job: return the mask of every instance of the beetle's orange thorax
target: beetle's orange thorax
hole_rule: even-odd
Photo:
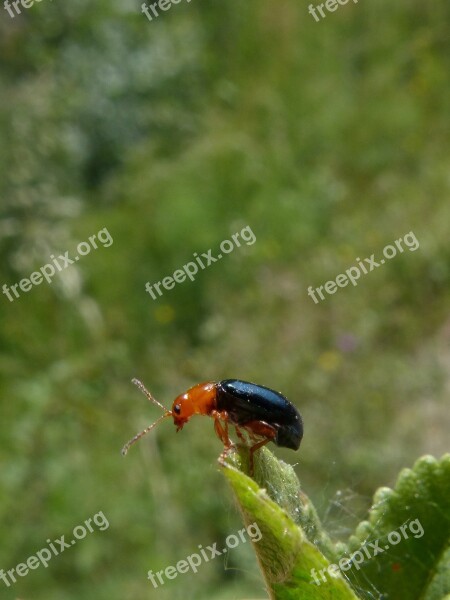
[[[188,398],[187,402],[191,402],[194,409],[194,414],[202,414],[209,415],[212,410],[216,407],[216,384],[213,382],[206,382],[197,385],[189,389],[186,394]]]

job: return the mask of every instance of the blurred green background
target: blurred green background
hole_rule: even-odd
[[[111,527],[91,535],[7,589],[0,580],[0,598],[30,600],[138,598],[236,600],[267,597],[249,543],[154,590],[145,575],[176,563],[202,546],[220,542],[241,527],[240,516],[215,461],[221,449],[210,419],[194,419],[178,436],[168,420],[121,458],[121,445],[160,414],[129,381],[138,376],[165,405],[196,382],[231,377],[254,381],[282,391],[303,413],[306,433],[299,453],[276,449],[277,456],[291,462],[333,536],[345,537],[364,514],[378,485],[393,485],[398,471],[426,452],[439,456],[448,449],[450,372],[449,35],[450,6],[447,1],[383,0],[346,4],[316,24],[302,1],[245,0],[182,2],[150,23],[140,12],[140,1],[123,0],[42,1],[12,20],[1,6],[0,27],[1,104],[0,109],[0,284],[11,286],[48,262],[51,254],[75,253],[77,244],[106,226],[114,241],[110,247],[100,247],[57,276],[11,302],[1,293],[1,421],[0,568],[10,569],[64,533],[70,540],[72,529],[102,510]],[[421,249],[404,253],[317,305],[307,294],[307,286],[317,287],[412,230]],[[143,285],[161,280],[201,253],[249,225],[257,239],[153,301]]]

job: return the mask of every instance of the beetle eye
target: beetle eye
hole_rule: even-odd
[[[173,407],[173,412],[177,415],[179,415],[181,412],[181,408],[179,404],[178,404]]]

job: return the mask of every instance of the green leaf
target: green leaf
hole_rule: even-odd
[[[447,454],[439,461],[430,456],[425,456],[418,460],[412,469],[404,469],[400,474],[394,489],[382,488],[377,491],[368,520],[361,523],[345,548],[347,556],[359,550],[363,556],[366,550],[371,558],[364,556],[365,561],[345,573],[356,587],[371,593],[368,597],[408,600],[442,600],[450,594],[450,455]],[[369,544],[377,540],[382,552],[374,555],[375,551]]]
[[[254,546],[270,596],[273,600],[353,600],[357,598],[339,572],[327,578],[325,583],[313,578],[313,568],[317,574],[321,569],[327,569],[330,563],[318,547],[330,555],[335,551],[325,533],[310,502],[300,491],[299,485],[292,468],[278,461],[265,447],[255,455],[255,479],[264,485],[263,489],[251,478],[238,468],[248,470],[248,450],[240,447],[239,454],[235,453],[221,463],[238,501],[246,526],[255,523],[261,531],[261,539]]]

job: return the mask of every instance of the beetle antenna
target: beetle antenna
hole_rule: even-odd
[[[155,399],[152,395],[145,387],[141,381],[133,377],[132,382],[132,383],[136,385],[142,392],[147,398],[150,401],[154,403],[167,413],[168,412],[169,412],[160,402]]]
[[[161,421],[165,418],[172,415],[171,411],[166,411],[164,415],[159,418],[152,424],[136,435],[130,440],[125,444],[121,451],[121,452],[124,457],[127,453],[130,447],[151,430]]]

